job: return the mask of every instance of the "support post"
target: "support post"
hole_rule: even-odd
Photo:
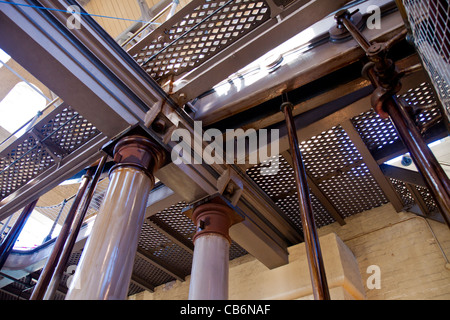
[[[92,171],[89,170],[83,177],[76,196],[69,211],[49,257],[41,273],[38,281],[33,290],[30,300],[42,300],[45,294],[47,288],[52,278],[53,274],[61,255],[63,249],[69,235],[72,224],[88,186],[92,178]]]
[[[134,259],[143,222],[149,194],[154,185],[155,181],[153,174],[164,163],[165,153],[159,145],[142,136],[130,136],[121,139],[114,148],[114,160],[117,164],[110,170],[110,182],[89,238],[87,242],[67,295],[66,300],[121,300],[126,299],[133,269]]]
[[[3,241],[0,246],[0,270],[2,269],[15,243],[27,221],[29,217],[33,211],[36,205],[38,200],[35,200],[25,207],[18,219]]]
[[[193,239],[194,243],[194,252],[189,292],[189,300],[228,300],[229,251],[231,240],[228,232],[233,223],[233,219],[234,211],[226,205],[213,200],[206,203],[202,204],[195,208],[193,213],[192,218],[197,228],[197,232]]]
[[[291,152],[293,160],[293,166],[295,175],[297,192],[302,223],[307,256],[309,265],[313,293],[316,300],[330,300],[330,296],[320,246],[318,235],[314,219],[307,180],[306,172],[301,154],[296,130],[292,112],[293,104],[286,102],[282,104],[281,109],[285,116]]]
[[[100,159],[94,176],[84,199],[83,205],[76,216],[71,229],[70,235],[64,245],[63,249],[52,276],[49,284],[46,289],[43,299],[46,300],[51,300],[53,299],[60,284],[61,279],[68,262],[79,233],[90,205],[93,196],[107,159],[109,157],[105,156]]]
[[[393,96],[385,101],[384,108],[389,115],[397,130],[403,142],[407,148],[415,164],[425,181],[448,227],[450,228],[450,180],[432,152],[424,140],[416,126],[403,106],[398,102],[397,98]]]

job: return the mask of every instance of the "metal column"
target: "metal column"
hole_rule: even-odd
[[[194,238],[194,252],[189,292],[189,300],[228,300],[229,253],[231,239],[228,233],[232,223],[232,217],[234,213],[232,209],[226,205],[210,201],[195,208],[192,218],[197,228],[197,232]]]
[[[282,104],[281,109],[285,116],[289,138],[289,142],[293,160],[293,166],[295,174],[297,192],[299,204],[307,255],[314,297],[317,300],[330,300],[330,296],[320,246],[318,235],[314,219],[307,180],[306,172],[301,154],[296,130],[292,112],[293,104],[286,102]]]
[[[143,136],[130,136],[121,139],[114,148],[114,160],[117,164],[110,170],[110,182],[95,222],[66,297],[67,300],[126,300],[140,233],[144,219],[145,211],[149,194],[154,185],[155,181],[153,174],[163,163],[165,155],[159,146]]]

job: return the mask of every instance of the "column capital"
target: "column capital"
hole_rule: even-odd
[[[206,234],[217,234],[223,236],[231,243],[231,239],[229,235],[229,230],[231,226],[240,221],[242,221],[242,218],[236,214],[234,210],[218,198],[214,198],[211,200],[197,206],[193,209],[192,218],[197,228],[197,232],[193,239],[194,243],[197,238]]]
[[[113,152],[114,156],[114,160],[117,164],[110,170],[112,171],[120,167],[135,167],[145,172],[149,177],[153,179],[153,173],[163,165],[165,160],[165,151],[161,146],[150,139],[139,135],[123,137],[115,146]]]

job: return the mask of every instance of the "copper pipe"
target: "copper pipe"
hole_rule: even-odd
[[[29,217],[33,211],[38,201],[39,200],[35,200],[25,207],[18,219],[3,241],[0,246],[0,270],[2,269],[18,238]]]
[[[44,300],[52,300],[55,295],[63,274],[68,262],[74,246],[76,242],[79,232],[83,224],[87,211],[88,210],[98,182],[100,177],[102,173],[107,160],[108,156],[105,156],[101,158],[96,171],[83,202],[82,209],[78,213],[73,224],[72,229],[68,238],[65,244],[60,258],[56,267],[49,285],[46,289],[46,292],[44,296]]]
[[[286,102],[282,104],[281,109],[285,116],[289,139],[289,142],[293,160],[293,164],[295,175],[297,192],[303,229],[305,243],[314,297],[317,300],[330,300],[330,296],[320,246],[318,235],[314,219],[307,180],[306,172],[299,146],[296,128],[292,112],[293,104]]]
[[[52,251],[42,272],[30,298],[30,300],[42,300],[44,296],[46,289],[49,284],[62,252],[65,243],[66,243],[71,227],[79,206],[88,186],[88,185],[92,178],[92,171],[88,170],[86,174],[84,175],[76,196],[68,213],[62,228]]]
[[[397,130],[403,142],[406,146],[419,172],[424,179],[436,203],[440,210],[442,215],[450,229],[450,181],[445,172],[440,165],[434,155],[425,142],[418,129],[406,110],[394,95],[393,96],[384,102],[384,108],[389,115]]]

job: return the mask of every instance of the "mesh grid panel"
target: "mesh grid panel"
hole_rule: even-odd
[[[395,128],[389,119],[383,119],[372,109],[368,111],[357,116],[352,119],[352,122],[355,128],[356,129],[369,150],[372,151],[382,148],[399,140],[400,139]]]
[[[336,126],[306,141],[300,143],[301,152],[302,152],[305,165],[313,178],[318,179],[361,160],[362,158],[341,126]]]
[[[61,159],[75,151],[82,145],[100,133],[95,127],[82,117],[75,111],[61,105],[39,123],[35,125],[34,129],[23,135],[2,151],[0,155],[0,201],[48,169]]]
[[[448,119],[450,119],[450,20],[450,9],[449,0],[404,0],[403,2],[406,10],[413,34],[415,44],[421,57],[425,67],[431,78],[435,87],[439,94],[439,98],[446,110]]]
[[[225,6],[227,1],[202,0],[194,3],[200,4],[188,14],[177,19],[172,19],[173,25],[167,28],[159,28],[144,39],[138,46],[142,48],[138,51],[131,49],[135,59],[156,81],[160,82],[170,76],[179,75],[198,66],[269,19],[270,15],[270,10],[266,1],[235,0]]]

